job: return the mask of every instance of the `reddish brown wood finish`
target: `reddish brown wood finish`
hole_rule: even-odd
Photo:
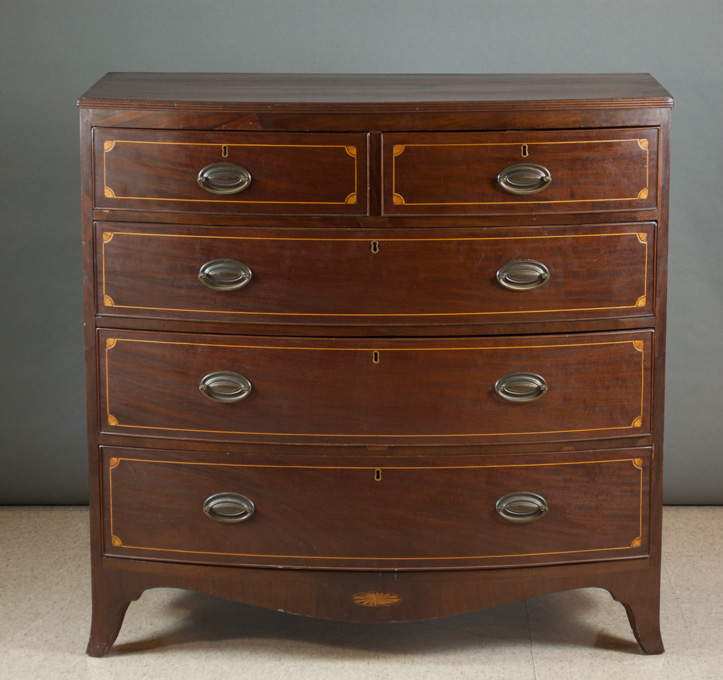
[[[435,444],[559,441],[650,433],[651,334],[647,332],[564,336],[543,336],[440,340],[320,340],[188,335],[101,331],[100,386],[101,433],[151,434],[231,441],[300,441],[312,443]],[[249,379],[253,387],[251,394],[237,403],[215,403],[198,390],[204,375],[229,370]],[[512,403],[495,394],[495,383],[506,375],[528,371],[541,375],[549,390],[535,401]]]
[[[143,110],[171,108],[202,113],[224,110],[232,112],[246,111],[257,114],[275,110],[325,116],[330,112],[375,114],[414,111],[425,114],[437,111],[449,116],[461,109],[473,111],[505,110],[514,105],[517,116],[529,110],[535,114],[544,109],[594,109],[596,114],[609,109],[628,109],[628,116],[636,117],[640,109],[672,106],[672,96],[656,81],[645,73],[589,74],[400,74],[386,75],[364,74],[260,74],[216,73],[137,73],[109,73],[79,98],[79,105],[85,108],[125,108]]]
[[[104,316],[114,316],[280,324],[338,323],[368,326],[380,322],[391,325],[418,323],[434,326],[459,321],[483,325],[504,319],[519,321],[544,321],[575,318],[637,316],[650,315],[653,309],[654,223],[574,227],[499,229],[416,229],[358,230],[337,229],[218,229],[104,222],[96,224],[97,312]],[[197,275],[203,263],[226,257],[248,265],[253,274],[251,283],[236,291],[214,291],[201,284]],[[527,258],[547,265],[551,279],[539,288],[523,291],[506,289],[496,280],[496,272],[506,263]],[[277,263],[289,263],[282,273]]]
[[[659,604],[670,115],[671,97],[650,75],[353,76],[200,74],[109,74],[81,98],[81,152],[93,594],[93,621],[88,653],[99,657],[112,646],[129,603],[154,586],[187,588],[261,606],[324,618],[368,622],[408,621],[450,615],[571,588],[604,587],[625,606],[635,635],[645,653],[660,653]],[[406,572],[399,567],[269,568],[175,563],[164,554],[122,553],[123,547],[104,544],[104,504],[110,498],[105,460],[121,447],[154,462],[144,466],[179,466],[172,459],[203,463],[289,465],[289,460],[320,461],[322,456],[345,470],[318,474],[327,482],[334,474],[351,475],[346,497],[365,503],[352,468],[426,468],[409,474],[422,475],[439,461],[532,461],[562,468],[562,462],[629,455],[644,460],[641,545],[613,558],[574,555],[563,564],[493,567],[485,561],[465,569],[431,566]],[[381,353],[380,364],[364,363],[364,381],[385,363],[379,346],[405,343],[470,347],[540,336],[548,343],[591,337],[646,339],[642,427],[556,442],[544,433],[493,444],[488,437],[438,438],[435,442],[389,438],[389,422],[379,416],[367,426],[378,441],[273,437],[277,443],[249,443],[197,438],[195,433],[109,426],[100,399],[105,399],[104,342],[96,349],[97,327],[110,329],[101,338],[181,337],[200,332],[215,346],[265,335],[272,346],[362,346]],[[361,180],[356,203],[318,208],[220,208],[213,198],[199,212],[179,201],[110,205],[94,189],[93,141],[111,129],[118,139],[162,138],[189,139],[265,138],[328,139],[322,132],[369,141],[357,144]],[[474,205],[466,217],[457,208],[396,205],[388,192],[389,162],[382,159],[382,139],[418,139],[425,139],[513,139],[592,139],[593,134],[625,134],[649,140],[648,199],[608,202],[617,176],[634,181],[636,161],[602,150],[604,164],[582,164],[573,180],[575,208],[561,210],[509,203],[493,210]],[[155,239],[201,235],[192,257],[203,257],[211,235],[226,244],[273,234],[284,237],[265,250],[252,285],[273,283],[272,288],[246,288],[260,318],[238,313],[243,307],[210,308],[190,285],[187,248],[162,248]],[[535,292],[537,299],[604,307],[619,297],[620,310],[533,311],[522,302],[511,312],[490,279],[492,253],[507,256],[511,237],[559,235],[561,247],[522,257],[550,258],[558,275]],[[449,384],[458,406],[475,386],[466,362],[432,371],[441,397],[425,411],[412,399],[393,401],[394,387],[429,384],[419,362],[373,385],[386,391],[384,407],[404,427],[455,427],[472,423],[468,403],[442,419]],[[624,414],[627,368],[619,374],[603,365],[586,369],[609,398],[598,404],[591,393],[569,404],[579,421]],[[400,524],[383,528],[387,541],[412,555],[423,489],[399,486],[399,504],[387,508]],[[440,517],[446,529],[424,547],[432,551],[476,539],[469,517],[459,518],[460,534],[449,526],[475,497],[456,494]],[[604,514],[621,478],[611,479],[584,496],[564,476],[542,475],[566,499]],[[123,407],[135,417],[161,412],[166,399],[159,366],[143,368],[147,390]],[[351,425],[373,412],[375,400],[361,399],[349,372],[317,361],[316,369],[347,381],[330,408],[348,414],[356,399],[360,408]],[[581,248],[582,234],[613,233],[615,229],[648,234],[646,269],[641,280],[641,244]],[[295,190],[311,177],[310,192],[342,186],[342,175],[325,166],[294,182],[272,177],[268,195]],[[106,272],[116,298],[112,307],[103,299],[101,233],[110,230],[119,236],[107,253],[124,244],[122,233],[142,233],[143,244],[116,249]],[[371,538],[360,523],[360,543],[323,523],[306,522],[304,535],[359,551],[369,547]],[[479,188],[447,160],[445,182],[424,181],[424,192],[470,195]],[[125,484],[120,499],[131,521],[138,507],[152,507],[153,497]],[[396,261],[383,266],[368,253],[358,261],[354,244],[377,240]],[[449,471],[432,492],[446,500],[454,489],[480,486]],[[280,394],[288,394],[299,364],[287,361],[288,376],[267,360]],[[128,375],[118,378],[126,396],[136,391],[141,364],[125,363]],[[563,521],[549,540],[574,545],[575,520]],[[190,395],[169,409],[170,416],[194,419]],[[645,304],[631,310],[627,290],[645,283]],[[299,417],[297,401],[287,399],[274,423]],[[480,250],[448,239],[499,237]],[[307,394],[331,400],[332,389],[317,380]],[[290,258],[290,240],[307,234],[325,240],[295,247]],[[274,495],[273,486],[264,485],[259,467],[254,478],[263,500]],[[160,175],[174,177],[184,154],[169,160]],[[426,161],[409,164],[415,183],[428,171]],[[218,474],[188,474],[194,489]],[[262,540],[291,540],[288,526]],[[188,312],[158,303],[172,295]],[[444,239],[449,248],[429,248],[433,238]],[[478,269],[487,273],[478,287],[471,285]],[[612,520],[602,529],[612,535],[621,528]],[[282,320],[271,314],[291,308],[294,314]],[[135,514],[135,530],[152,535]],[[182,540],[201,540],[184,526]],[[348,509],[340,511],[351,523],[361,521]],[[148,186],[160,180],[144,168]],[[437,380],[449,367],[455,380]],[[473,321],[463,314],[493,312]],[[444,306],[454,313],[444,318],[436,312]],[[161,352],[160,364],[178,360]],[[282,275],[272,276],[274,255]],[[605,201],[588,201],[600,189]],[[494,528],[495,541],[509,540]],[[615,504],[627,507],[633,494]],[[197,356],[181,368],[188,373]]]
[[[240,111],[210,110],[206,113],[165,107],[148,109],[94,108],[94,124],[98,126],[187,130],[345,132],[352,130],[383,130],[387,132],[484,130],[579,129],[587,128],[661,126],[664,108],[640,108],[632,110],[614,106],[599,109],[573,108],[567,99],[534,109],[513,109],[519,102],[488,108],[481,102],[457,108],[430,107],[420,116],[422,106],[386,112],[381,104],[375,111],[346,113],[341,110],[349,107],[327,105],[325,112],[311,115],[298,110],[289,104],[251,113]]]
[[[103,448],[105,523],[105,555],[173,561],[254,566],[391,570],[473,568],[638,557],[647,553],[649,449],[528,456],[459,456],[443,451],[437,455],[406,459],[402,464],[370,454],[361,458],[287,456],[277,459],[109,448]],[[530,491],[545,498],[550,509],[537,521],[516,524],[497,515],[494,504],[507,493]],[[202,512],[205,500],[215,494],[232,492],[251,499],[256,513],[240,524],[214,522]]]
[[[663,650],[659,626],[659,574],[647,560],[629,560],[511,569],[385,572],[217,567],[130,560],[105,559],[94,573],[95,600],[107,606],[115,624],[119,608],[121,621],[127,605],[145,590],[158,587],[171,587],[189,589],[254,605],[318,618],[366,623],[388,623],[439,618],[567,590],[590,587],[604,588],[625,606],[635,636],[646,654],[661,654]],[[119,620],[113,635],[105,637],[106,629],[96,615],[88,651],[93,656],[101,656],[109,650],[120,628]],[[357,603],[355,596],[378,593],[395,596],[387,606],[365,606]]]
[[[606,211],[655,208],[657,201],[657,129],[650,129],[490,133],[384,134],[383,141],[384,193],[383,212],[387,215],[434,214],[474,214]],[[552,183],[542,191],[527,195],[512,194],[498,186],[497,177],[505,168],[522,163],[533,163],[545,168],[551,173]]]
[[[340,214],[363,215],[367,213],[367,134],[294,135],[290,134],[217,133],[106,129],[96,131],[94,136],[95,208],[114,210],[166,210],[207,213]],[[201,170],[214,163],[231,163],[245,168],[252,176],[250,187],[238,193],[221,195],[210,193],[199,185],[197,178]]]

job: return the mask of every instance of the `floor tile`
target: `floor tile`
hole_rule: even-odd
[[[84,680],[203,680],[214,677],[242,677],[246,680],[325,680],[476,679],[557,680],[580,678],[587,680],[720,680],[723,676],[723,570],[719,564],[723,549],[723,508],[685,508],[664,509],[664,550],[661,596],[661,627],[667,653],[657,656],[643,656],[634,640],[623,607],[602,590],[590,589],[560,593],[459,616],[407,624],[369,625],[330,622],[277,613],[186,591],[159,589],[146,592],[129,610],[117,642],[107,656],[98,660],[85,656],[90,620],[90,598],[87,508],[0,508],[0,676],[18,680],[55,679]]]
[[[674,506],[665,508],[663,527],[663,549],[665,554],[695,556],[700,555],[719,556],[723,555],[723,506]]]
[[[678,600],[665,596],[661,605],[661,627],[666,653],[662,655],[644,655],[634,639],[623,606],[613,600],[607,592],[599,589],[586,589],[555,594],[528,601],[533,644],[532,649],[536,680],[578,678],[583,677],[587,680],[607,680],[621,678],[628,680],[679,680],[683,678],[693,680],[699,676],[699,666],[696,655],[691,652],[690,634],[680,611]]]

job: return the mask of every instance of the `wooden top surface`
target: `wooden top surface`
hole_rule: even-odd
[[[499,74],[490,75],[458,74],[369,75],[357,74],[242,74],[220,73],[132,73],[107,73],[80,98],[78,104],[83,108],[209,110],[257,110],[264,109],[312,112],[318,110],[343,112],[416,110],[420,112],[447,109],[488,111],[504,109],[513,104],[517,109],[630,108],[671,107],[674,103],[669,93],[649,74]]]

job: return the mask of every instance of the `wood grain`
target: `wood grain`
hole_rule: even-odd
[[[379,75],[359,74],[244,74],[222,73],[109,73],[78,99],[80,107],[151,109],[164,107],[206,111],[222,109],[279,109],[286,112],[303,110],[306,114],[366,110],[371,112],[400,110],[405,111],[413,104],[419,111],[442,110],[446,113],[465,107],[501,109],[513,104],[518,112],[526,107],[554,107],[607,109],[614,108],[671,107],[671,95],[648,74],[548,74],[544,76],[525,74],[420,74]]]
[[[651,336],[649,332],[562,336],[427,340],[342,340],[236,337],[101,331],[100,384],[101,432],[151,434],[232,441],[404,444],[561,441],[650,433]],[[202,395],[198,388],[205,374],[228,370],[246,377],[254,385],[250,395],[238,403],[216,403]],[[550,387],[543,397],[528,403],[512,403],[499,397],[494,389],[497,380],[523,370],[541,375]]]
[[[567,454],[487,456],[433,455],[397,461],[370,455],[354,458],[287,455],[270,459],[103,447],[105,527],[105,555],[184,562],[255,566],[383,570],[486,568],[511,565],[559,563],[639,556],[647,554],[647,519],[650,459],[650,448]],[[503,495],[521,491],[535,492],[548,502],[550,510],[534,523],[514,524],[495,513],[495,504]],[[202,509],[207,498],[227,491],[251,498],[257,511],[240,524],[219,523],[206,516]]]
[[[101,316],[233,322],[246,325],[330,323],[360,326],[426,324],[433,331],[441,325],[459,322],[482,325],[503,321],[519,322],[645,316],[653,313],[654,223],[578,227],[459,229],[372,229],[219,229],[105,222],[96,224],[97,310]],[[203,263],[226,257],[248,265],[253,280],[241,290],[216,292],[199,283],[198,272]],[[547,265],[551,280],[538,288],[522,291],[505,289],[496,279],[496,273],[505,263],[527,258]]]
[[[94,206],[101,209],[171,210],[179,212],[222,213],[325,214],[363,215],[367,213],[368,172],[367,161],[367,134],[295,134],[192,132],[104,129],[97,130],[94,139],[95,192]],[[201,170],[214,163],[231,163],[245,168],[252,177],[250,186],[239,193],[221,195],[208,192],[198,184],[197,177]]]
[[[653,129],[487,133],[390,133],[383,136],[384,197],[382,211],[387,215],[418,214],[485,214],[534,212],[605,211],[654,208],[657,204],[657,129]],[[547,169],[553,178],[550,186],[538,193],[527,195],[510,194],[498,185],[497,177],[505,168],[522,163],[534,163]]]

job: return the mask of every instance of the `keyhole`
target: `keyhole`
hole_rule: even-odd
[[[379,245],[378,241],[372,241],[371,244],[371,252],[374,253],[378,253],[379,251]]]
[[[381,469],[376,469],[375,471],[375,475],[374,477],[375,481],[381,481],[382,477],[382,473]]]
[[[228,158],[228,145],[222,145],[222,157],[226,158],[227,156]]]
[[[529,156],[529,148],[527,144],[522,144],[521,149],[521,156],[525,158]]]
[[[373,351],[373,362],[374,364],[378,364],[380,360],[380,353],[377,351]]]

